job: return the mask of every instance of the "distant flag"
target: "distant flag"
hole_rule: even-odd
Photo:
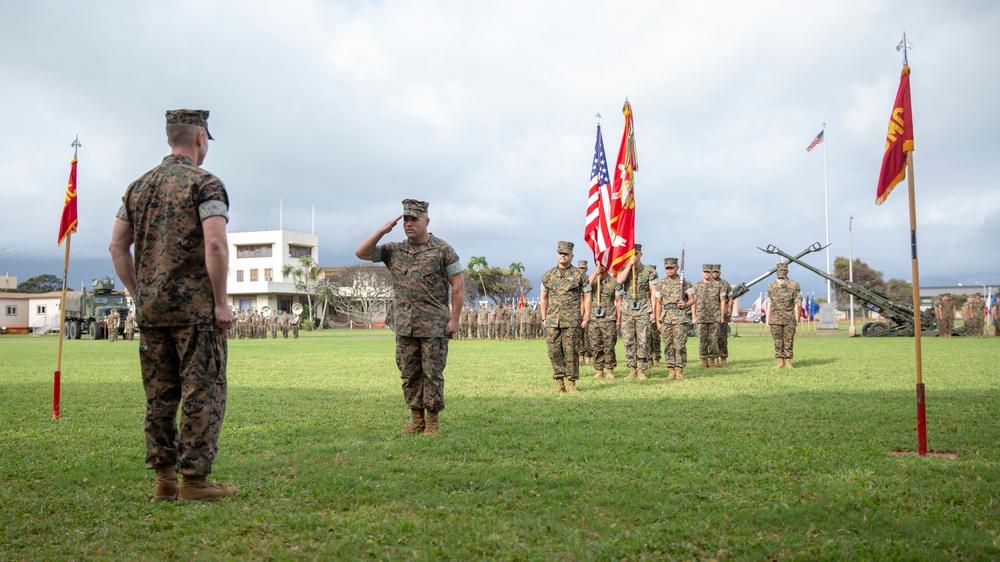
[[[521,291],[519,300],[518,305],[518,309],[522,309],[525,305],[524,293]]]
[[[594,158],[592,167],[584,238],[593,252],[595,262],[601,262],[607,269],[610,265],[611,233],[610,227],[611,219],[611,188],[600,124],[598,122]]]
[[[821,307],[815,300],[815,298],[811,298],[811,316],[813,320],[815,320],[816,314],[820,311]]]
[[[913,126],[910,97],[909,77],[910,71],[908,65],[904,65],[902,69],[899,87],[889,122],[883,160],[877,187],[876,204],[881,205],[897,184],[905,178],[906,170],[906,153],[914,150]]]
[[[763,294],[760,292],[758,297],[752,304],[749,314],[751,316],[755,316],[759,317],[762,312],[763,306]]]
[[[75,155],[71,162],[71,169],[67,186],[61,218],[60,222],[57,246],[61,245],[66,236],[72,232],[76,232],[78,223],[77,200],[77,159]]]
[[[825,130],[822,130],[808,146],[807,145],[806,151],[809,152],[824,141],[824,136]]]
[[[623,107],[625,126],[613,178],[611,228],[613,235],[611,254],[611,271],[613,275],[621,271],[630,257],[634,255],[635,236],[634,232],[635,220],[634,175],[637,170],[637,163],[632,110],[627,98]]]

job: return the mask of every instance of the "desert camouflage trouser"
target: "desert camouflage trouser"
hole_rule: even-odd
[[[545,327],[547,352],[554,371],[553,378],[557,379],[564,378],[576,381],[579,376],[579,355],[578,348],[581,337],[581,327],[565,327],[561,328]]]
[[[717,345],[718,349],[718,356],[725,359],[728,358],[728,347],[729,325],[728,323],[720,323],[718,330],[718,341]]]
[[[146,452],[146,467],[152,469],[162,465],[174,465],[182,475],[208,475],[218,448],[218,441],[227,402],[227,380],[226,376],[227,346],[225,335],[212,325],[187,326],[159,328],[142,327],[140,334],[140,360],[144,388],[147,400],[145,422]],[[177,418],[179,405],[180,409],[179,424]]]
[[[665,363],[667,367],[685,367],[687,362],[687,356],[688,324],[667,324],[662,324],[663,329],[661,333],[662,338]]]
[[[793,358],[793,347],[796,329],[796,323],[788,324],[770,324],[771,333],[774,340],[775,354],[775,358]]]
[[[448,350],[448,337],[427,338],[402,336],[396,335],[396,363],[401,373],[403,395],[406,405],[413,410],[425,409],[431,412],[441,412],[444,408],[444,381],[443,372],[446,366]]]
[[[698,323],[699,350],[699,355],[701,359],[713,359],[719,357],[718,340],[718,332],[720,324],[717,322]]]
[[[590,324],[588,321],[588,329],[584,330],[581,330],[581,337],[578,353],[581,358],[589,358],[593,356],[592,343],[589,334],[590,330],[589,329]]]
[[[622,337],[626,351],[626,361],[627,367],[645,371],[649,369],[649,338],[650,324],[648,307],[644,307],[636,311],[626,308],[622,309],[621,322]]]
[[[593,361],[593,365],[596,370],[612,370],[617,367],[615,347],[617,340],[617,331],[615,317],[604,319],[591,319],[588,325],[587,332],[589,336]]]

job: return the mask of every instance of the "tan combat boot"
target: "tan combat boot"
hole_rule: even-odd
[[[671,366],[669,367],[668,368],[668,375],[665,380],[674,380],[676,377],[676,368],[672,366]]]
[[[613,371],[613,369],[610,369],[607,371],[606,378],[610,379],[614,379],[615,377]]]
[[[566,388],[566,392],[569,393],[576,393],[577,391],[576,385],[576,381],[572,379],[567,379]]]
[[[784,359],[782,358],[777,358],[777,361],[776,368],[783,368],[784,366]]]
[[[402,434],[414,434],[423,432],[425,428],[425,419],[424,410],[422,409],[411,409],[412,419],[411,423],[402,430]]]
[[[727,365],[727,361],[726,358],[719,357],[721,358],[718,359],[719,363],[719,366],[725,366]]]
[[[598,378],[598,379],[606,377],[605,376],[605,374],[603,370],[597,370],[596,375],[595,373],[594,378]]]
[[[236,487],[228,486],[209,481],[204,475],[197,475],[193,476],[185,476],[180,485],[178,495],[179,499],[186,501],[212,501],[234,495],[238,492]]]
[[[661,361],[657,359],[655,360],[654,361],[653,366],[657,367],[661,366]]]
[[[701,367],[704,368],[710,368],[710,365],[708,359],[701,359]]]
[[[556,391],[559,392],[566,392],[566,388],[565,383],[563,378],[560,378],[556,379]]]
[[[792,358],[785,358],[785,368],[792,369],[793,367],[792,362]]]
[[[426,424],[423,433],[426,436],[434,436],[439,435],[440,432],[438,418],[438,412],[432,412],[428,410],[426,417]]]
[[[637,376],[639,380],[647,380],[647,378],[644,371],[642,370],[638,370],[637,372]]]
[[[683,380],[683,367],[677,367],[675,368],[676,380],[679,380],[677,381]]]
[[[178,480],[175,467],[171,465],[162,465],[155,468],[156,475],[152,501],[176,501],[178,494]]]
[[[625,378],[626,380],[631,379],[636,377],[636,368],[634,367],[629,367],[629,373]]]

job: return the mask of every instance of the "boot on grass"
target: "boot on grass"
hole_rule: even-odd
[[[402,434],[413,434],[422,433],[425,428],[425,416],[424,409],[411,409],[412,418],[411,423],[402,430]]]
[[[636,369],[635,367],[629,367],[629,373],[625,378],[626,380],[634,378],[637,376]]]
[[[607,373],[606,374],[606,378],[610,379],[614,379],[615,378],[614,374],[613,369],[608,369]]]
[[[569,393],[576,393],[577,391],[576,385],[576,381],[572,379],[568,379],[566,383],[566,392]]]
[[[785,368],[792,369],[793,367],[792,362],[792,358],[785,358]]]
[[[710,368],[709,360],[706,358],[702,359],[701,360],[701,367],[704,368]]]
[[[219,484],[208,480],[205,475],[197,475],[189,476],[185,475],[183,480],[180,485],[178,493],[178,498],[185,501],[214,501],[226,497],[235,495],[238,492],[236,487]]]
[[[777,361],[776,368],[784,368],[784,359],[782,358],[777,358]]]
[[[647,380],[647,378],[645,374],[645,371],[641,370],[637,370],[637,376],[639,380]]]
[[[566,388],[565,383],[563,378],[560,378],[556,379],[556,391],[559,392],[566,392]]]
[[[598,378],[598,379],[606,377],[605,376],[605,372],[602,370],[597,370],[596,375],[595,373],[594,378]]]
[[[676,368],[672,366],[671,366],[669,367],[668,368],[668,374],[666,378],[666,380],[674,380],[676,377]]]
[[[676,367],[675,370],[676,380],[680,381],[684,379],[683,374],[683,367]]]
[[[155,484],[153,494],[153,501],[176,501],[178,494],[178,481],[176,469],[173,465],[162,465],[155,468]]]
[[[426,424],[423,433],[426,436],[435,436],[440,434],[438,416],[438,412],[432,412],[428,410],[426,416]]]

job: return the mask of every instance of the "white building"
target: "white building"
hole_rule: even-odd
[[[310,256],[317,264],[319,260],[318,239],[317,234],[286,229],[266,230],[228,233],[229,251],[228,291],[230,304],[238,310],[259,310],[266,306],[276,312],[290,312],[294,303],[308,304],[305,295],[299,295],[292,280],[283,277],[282,270],[284,265],[299,266],[299,257]]]

